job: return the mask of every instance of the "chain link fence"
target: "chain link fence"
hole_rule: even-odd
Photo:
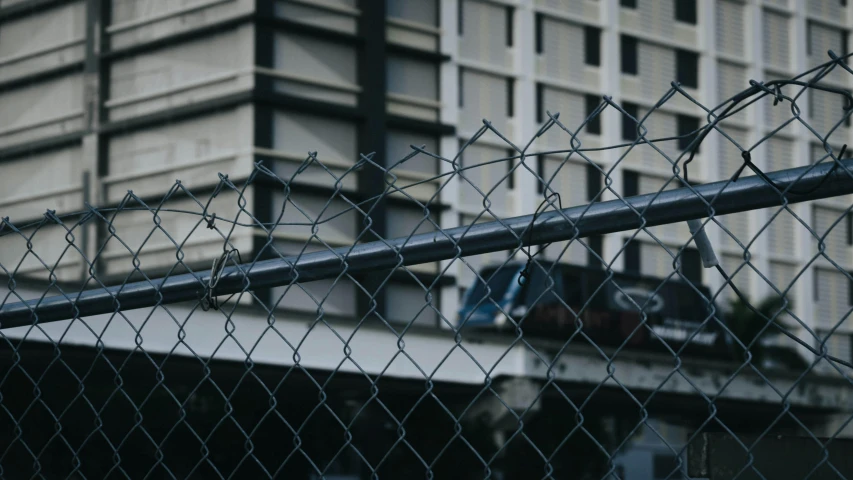
[[[853,107],[846,60],[829,51],[832,61],[792,79],[757,82],[716,107],[705,107],[675,82],[651,110],[617,102],[607,96],[579,126],[562,121],[577,112],[549,112],[535,137],[517,144],[488,122],[450,158],[411,144],[411,153],[393,163],[366,154],[348,168],[322,161],[322,152],[310,152],[299,167],[286,172],[262,160],[248,176],[235,180],[221,174],[215,188],[194,190],[177,181],[165,195],[128,193],[120,203],[62,215],[50,211],[33,223],[4,218],[0,230],[0,267],[5,278],[0,314],[3,366],[0,390],[0,470],[4,478],[635,478],[635,472],[651,472],[655,478],[849,478],[849,423],[853,416],[850,336],[853,175],[842,138]],[[702,111],[705,121],[669,136],[671,117],[685,111]],[[599,122],[622,122],[622,139],[584,140]],[[768,114],[779,121],[764,135],[742,136],[743,125]],[[815,149],[807,153],[784,148],[790,131],[812,135]],[[835,110],[810,123],[803,106],[818,94]],[[383,176],[381,195],[352,194],[355,183]],[[482,208],[459,217],[452,205],[459,196],[476,199]],[[442,165],[438,175],[411,173],[426,159]],[[530,210],[511,212],[507,198],[516,198]],[[472,154],[478,144],[507,155]]]

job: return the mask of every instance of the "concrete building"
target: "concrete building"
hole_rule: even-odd
[[[606,94],[638,119],[651,110],[675,80],[702,105],[714,107],[755,81],[791,77],[829,59],[826,50],[847,54],[853,14],[846,0],[387,0],[189,0],[0,0],[0,214],[20,226],[42,219],[46,208],[59,215],[82,211],[85,203],[103,207],[157,205],[168,195],[163,208],[201,212],[223,175],[240,188],[259,161],[284,180],[296,174],[282,222],[305,223],[274,232],[275,249],[286,254],[346,245],[377,237],[394,238],[432,229],[430,222],[449,227],[534,212],[542,200],[542,176],[561,194],[563,206],[586,204],[604,188],[602,175],[582,157],[534,153],[571,148],[570,135],[553,127],[534,144],[524,166],[504,161],[465,171],[466,178],[489,195],[489,210],[484,212],[483,196],[466,181],[432,177],[454,171],[450,164],[420,153],[393,168],[397,181],[416,202],[430,202],[431,218],[424,222],[423,207],[397,193],[371,210],[372,232],[362,237],[365,218],[334,193],[337,181],[347,198],[363,202],[385,190],[383,171],[369,166],[351,172],[361,153],[376,152],[371,161],[390,167],[412,153],[412,143],[451,160],[488,120],[518,146],[531,140],[552,111],[568,128],[577,128]],[[749,246],[749,262],[734,279],[755,300],[774,291],[786,288],[799,316],[821,334],[832,330],[853,306],[853,284],[818,252],[818,241],[790,212],[821,234],[843,217],[824,239],[827,254],[838,264],[853,270],[853,218],[847,197],[720,217],[737,241],[713,225],[707,231],[727,271],[734,272],[744,261],[744,246]],[[105,226],[73,230],[74,242],[92,259],[104,244],[96,268],[100,280],[117,282],[141,270],[152,279],[168,272],[178,260],[187,268],[206,269],[224,242],[199,215],[162,211],[155,229],[152,213],[144,208],[115,216],[118,241]],[[496,252],[460,262],[422,265],[394,274],[377,295],[380,316],[401,327],[415,318],[425,345],[454,319],[463,291],[475,279],[471,269],[507,258]],[[51,265],[58,280],[79,286],[89,271],[61,227],[44,226],[29,246],[20,234],[0,238],[0,264],[20,277],[47,280]],[[598,263],[591,249],[619,268],[664,278],[672,272],[672,257],[648,233],[625,232],[574,244],[560,257],[564,245],[551,245],[542,256],[576,264]],[[351,279],[312,282],[301,289],[255,292],[263,304],[277,303],[282,319],[312,319],[321,301],[325,317],[347,322],[370,311],[369,299]],[[604,189],[599,200],[680,187],[667,160],[648,145],[586,154],[611,177],[613,191]],[[795,121],[753,150],[753,162],[766,171],[808,165],[825,155],[821,141]],[[239,196],[226,189],[208,208],[221,219],[250,218],[273,223],[285,204],[281,184],[261,175]],[[753,146],[791,116],[789,107],[764,99],[723,124],[726,134],[743,146]],[[729,178],[740,165],[739,149],[716,132],[705,140],[690,171],[691,180],[703,183]],[[685,134],[704,124],[706,111],[678,95],[656,110],[645,123],[650,139]],[[625,116],[610,107],[578,137],[586,148],[629,143],[635,134]],[[826,134],[844,113],[832,94],[813,93],[797,100],[805,117],[818,133]],[[470,165],[514,155],[507,143],[488,131],[464,152],[460,163]],[[268,237],[262,230],[237,226],[228,238],[246,260],[262,250]],[[846,319],[826,343],[831,354],[853,360],[853,323]],[[685,258],[684,274],[717,290],[724,283],[715,271],[699,269],[696,254]],[[671,248],[682,246],[690,234],[684,224],[649,229]],[[442,380],[475,383],[482,380],[481,371],[463,369]],[[850,139],[849,120],[828,139],[835,152]],[[386,273],[355,278],[367,291],[376,292]],[[480,353],[495,360],[508,344],[500,339]],[[659,147],[675,160],[685,143],[671,141]],[[834,73],[825,81],[853,89],[846,73]],[[153,348],[168,351],[174,341],[151,334]],[[313,367],[329,369],[340,363],[330,356]],[[312,150],[324,167],[303,164]],[[410,364],[395,374],[420,378]],[[423,289],[439,277],[429,303]],[[387,363],[377,359],[367,370],[383,371]],[[440,369],[439,357],[417,359]],[[261,356],[276,365],[273,347]],[[324,220],[313,237],[311,222]],[[240,351],[225,356],[239,361]]]

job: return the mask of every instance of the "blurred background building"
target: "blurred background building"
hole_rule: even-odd
[[[573,130],[609,95],[628,113],[640,119],[661,99],[674,79],[700,104],[714,107],[755,81],[791,77],[829,59],[827,49],[847,54],[852,14],[846,0],[387,0],[0,0],[0,213],[19,226],[42,219],[46,207],[60,215],[84,210],[84,203],[104,207],[156,205],[201,212],[223,174],[240,187],[259,161],[283,179],[296,175],[312,150],[323,167],[311,163],[291,184],[291,203],[281,221],[307,224],[274,232],[275,248],[285,254],[298,253],[306,242],[320,249],[432,230],[431,221],[443,228],[532,213],[542,200],[543,177],[568,206],[681,187],[664,155],[647,145],[586,154],[599,168],[579,156],[538,152],[569,149],[572,137],[555,126],[536,142],[524,164],[499,162],[464,172],[475,186],[490,189],[485,212],[483,195],[461,178],[444,184],[452,165],[420,153],[398,165],[417,145],[451,160],[482,126],[484,118],[516,145],[524,146],[553,112]],[[712,224],[707,231],[726,268],[742,290],[755,299],[774,293],[771,284],[786,288],[799,317],[824,334],[853,308],[853,284],[818,252],[818,242],[805,224],[823,236],[827,253],[845,268],[853,268],[853,231],[848,196],[718,218],[737,239]],[[97,267],[98,277],[121,282],[133,269],[134,258],[151,279],[168,272],[177,259],[194,269],[207,269],[224,241],[197,216],[159,212],[164,231],[153,227],[151,212],[144,208],[115,218],[122,244],[105,227],[77,228],[72,235],[91,259],[104,244]],[[491,253],[451,264],[424,264],[395,274],[378,294],[378,313],[392,322],[439,329],[454,321],[462,293],[474,279],[473,269],[507,257]],[[742,163],[735,142],[750,148],[792,116],[789,105],[762,100],[722,124],[730,139],[714,132],[703,142],[689,173],[698,184],[729,178]],[[576,243],[560,256],[564,245],[550,245],[543,257],[578,264],[601,264],[591,250],[620,269],[664,278],[672,272],[673,258],[649,234],[626,232]],[[51,264],[59,281],[80,285],[90,274],[60,226],[35,236],[31,253],[20,235],[2,238],[0,264],[22,276],[47,280]],[[284,315],[313,318],[321,298],[326,316],[346,320],[369,311],[369,298],[350,280],[315,282],[288,292],[278,305]],[[795,121],[753,150],[752,161],[766,171],[809,165],[827,154],[819,138]],[[217,217],[276,222],[284,200],[281,184],[261,177],[243,192],[239,212],[236,194],[226,190],[211,202]],[[645,120],[649,139],[683,135],[706,123],[706,111],[678,94]],[[372,209],[372,232],[361,237],[365,219],[334,193],[338,178],[345,196],[363,202],[385,190],[383,171],[369,166],[347,173],[363,153],[371,153],[375,163],[392,168],[397,181],[416,202],[430,202],[430,219],[419,204],[397,193]],[[636,138],[635,124],[611,107],[578,133],[584,148],[629,143]],[[814,93],[798,100],[803,116],[823,136],[842,118],[842,105],[830,94]],[[507,143],[488,131],[460,157],[463,166],[515,155]],[[261,250],[267,238],[263,231],[238,226],[230,238],[245,260]],[[701,269],[697,253],[688,251],[683,262],[683,275],[717,290],[724,282],[715,271]],[[850,360],[853,324],[846,320],[827,343],[831,354]],[[686,224],[652,228],[651,233],[671,247],[681,247],[689,235]],[[828,142],[835,151],[851,139],[849,121],[833,132]],[[674,141],[657,146],[674,161],[689,141]],[[374,293],[388,272],[355,278]],[[851,89],[849,77],[839,74],[825,80]],[[270,305],[284,291],[257,292]],[[422,286],[436,283],[429,306]],[[612,178],[612,190],[604,189],[603,171]],[[313,238],[310,222],[325,220]]]

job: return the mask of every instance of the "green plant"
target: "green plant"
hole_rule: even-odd
[[[781,319],[786,310],[792,309],[792,302],[772,293],[763,299],[756,306],[746,298],[738,297],[729,303],[730,308],[727,317],[727,325],[739,342],[735,341],[732,346],[736,360],[741,361],[745,360],[747,349],[752,355],[752,364],[761,365],[763,361],[767,359],[768,353],[766,348],[761,341],[762,337],[781,335],[779,327],[787,329],[792,328]],[[776,326],[767,324],[770,318]]]

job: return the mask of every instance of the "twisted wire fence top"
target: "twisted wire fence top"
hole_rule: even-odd
[[[6,278],[0,317],[5,368],[0,385],[0,413],[5,431],[0,451],[2,475],[44,477],[239,477],[330,478],[351,468],[382,478],[498,478],[522,457],[534,463],[524,478],[624,478],[619,460],[640,436],[673,457],[662,478],[688,478],[687,446],[709,430],[731,434],[745,454],[740,474],[764,476],[754,454],[761,439],[781,431],[806,436],[823,454],[804,467],[805,475],[844,474],[830,448],[851,420],[850,359],[831,339],[846,331],[852,302],[832,290],[829,311],[790,301],[815,268],[852,283],[843,222],[850,222],[853,179],[840,131],[853,114],[853,97],[844,87],[848,57],[829,52],[829,62],[790,79],[755,82],[718,106],[706,107],[675,81],[653,108],[643,112],[605,97],[578,126],[567,123],[577,112],[550,112],[535,136],[519,144],[487,121],[451,158],[412,144],[411,153],[393,163],[366,153],[347,168],[324,163],[321,152],[312,152],[287,176],[262,158],[245,178],[220,174],[214,187],[194,191],[178,180],[163,197],[148,198],[129,191],[119,203],[21,221],[7,215],[0,226],[0,268]],[[807,161],[784,149],[790,169],[753,161],[755,153],[792,129],[810,132],[822,153]],[[809,239],[815,247],[805,265],[795,264],[780,274],[759,240],[763,233]],[[657,297],[681,303],[679,312],[697,319],[679,340],[652,322]],[[753,142],[738,133],[751,108],[785,109],[791,114]],[[833,96],[838,118],[815,128],[798,105],[811,91]],[[675,441],[652,416],[677,412],[671,395],[692,399],[690,429]],[[629,257],[663,259],[638,297],[625,273]],[[584,145],[586,129],[601,120],[624,122],[622,143]],[[615,184],[658,161],[672,174],[630,192]],[[512,212],[505,206],[509,183],[539,186],[529,210]],[[701,110],[706,120],[692,131],[666,135],[668,114]],[[655,376],[634,375],[642,361],[632,349],[641,338],[656,344]],[[450,190],[478,200],[478,212],[460,219],[447,215]],[[385,175],[381,195],[351,194],[351,184],[373,169]],[[731,402],[760,398],[764,409],[751,425],[735,415]],[[732,216],[767,208],[766,222],[747,237]],[[604,293],[623,299],[621,324],[597,316]],[[769,349],[783,344],[798,353],[799,364],[780,368],[769,363]],[[408,217],[378,229],[375,211],[407,207]],[[802,213],[818,202],[836,202],[814,225]],[[750,299],[748,279],[759,276],[769,300]],[[819,409],[844,418],[817,434]],[[482,332],[483,313],[504,325],[504,333]],[[702,147],[716,132],[721,163]],[[575,296],[565,283],[583,278],[593,283]],[[690,352],[704,343],[714,348],[715,361]],[[420,173],[418,161],[440,164],[439,174]],[[701,256],[705,282],[687,268]],[[560,273],[585,262],[584,278]],[[577,192],[581,174],[599,190]],[[630,413],[611,423],[600,414],[616,410]],[[482,143],[506,155],[471,153]],[[610,163],[594,158],[603,152],[617,152]],[[506,303],[523,290],[527,304]],[[747,384],[760,385],[761,393],[750,399]],[[551,333],[539,320],[550,311]],[[502,419],[500,428],[483,422],[483,418]],[[719,180],[699,185],[694,177]]]

